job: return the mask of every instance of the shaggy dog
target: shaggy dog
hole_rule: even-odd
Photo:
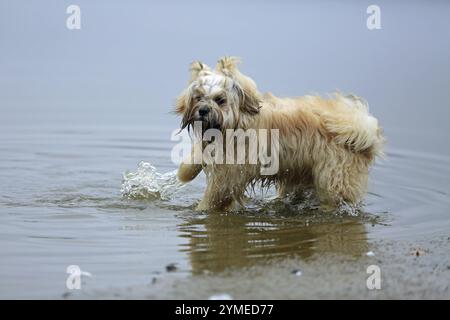
[[[368,113],[368,107],[365,101],[353,95],[344,96],[338,93],[329,99],[316,96],[307,96],[292,98],[279,98],[270,93],[261,94],[253,80],[240,72],[237,67],[238,59],[234,57],[226,57],[219,60],[215,70],[200,62],[193,62],[190,69],[191,77],[188,87],[182,92],[177,101],[176,112],[182,116],[182,129],[192,127],[197,120],[202,123],[202,134],[209,129],[217,129],[225,135],[226,129],[267,129],[278,129],[277,145],[272,144],[271,152],[278,152],[279,162],[277,172],[270,175],[261,175],[261,163],[231,164],[193,161],[194,151],[181,164],[178,170],[179,181],[188,182],[195,178],[203,168],[207,178],[207,185],[205,193],[197,208],[199,210],[222,210],[231,209],[243,203],[245,191],[259,181],[266,185],[274,184],[280,197],[289,195],[300,196],[307,188],[314,188],[323,210],[331,210],[343,203],[356,204],[362,200],[367,188],[369,167],[373,164],[376,157],[382,155],[383,136],[377,120]],[[201,141],[202,149],[207,146],[209,142]],[[247,146],[259,141],[246,141]]]

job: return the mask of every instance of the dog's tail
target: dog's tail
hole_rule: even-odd
[[[339,112],[328,112],[323,115],[324,126],[331,135],[337,144],[344,145],[354,152],[367,154],[373,157],[379,156],[383,156],[383,149],[384,139],[382,129],[378,124],[377,119],[370,115],[368,111],[368,105],[366,101],[361,98],[354,95],[350,95],[344,96],[340,94],[336,94],[334,101],[334,107]]]

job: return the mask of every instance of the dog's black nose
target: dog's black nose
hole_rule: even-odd
[[[208,106],[201,106],[198,111],[200,116],[205,116],[209,113],[210,109]]]

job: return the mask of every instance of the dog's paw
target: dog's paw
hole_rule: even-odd
[[[186,164],[182,163],[179,168],[177,172],[177,176],[180,182],[186,183],[192,181],[200,173],[202,169],[202,165],[198,164]]]

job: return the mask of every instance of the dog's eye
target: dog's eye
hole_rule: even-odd
[[[224,104],[226,103],[226,99],[223,97],[218,97],[213,100],[219,105],[219,106]]]

